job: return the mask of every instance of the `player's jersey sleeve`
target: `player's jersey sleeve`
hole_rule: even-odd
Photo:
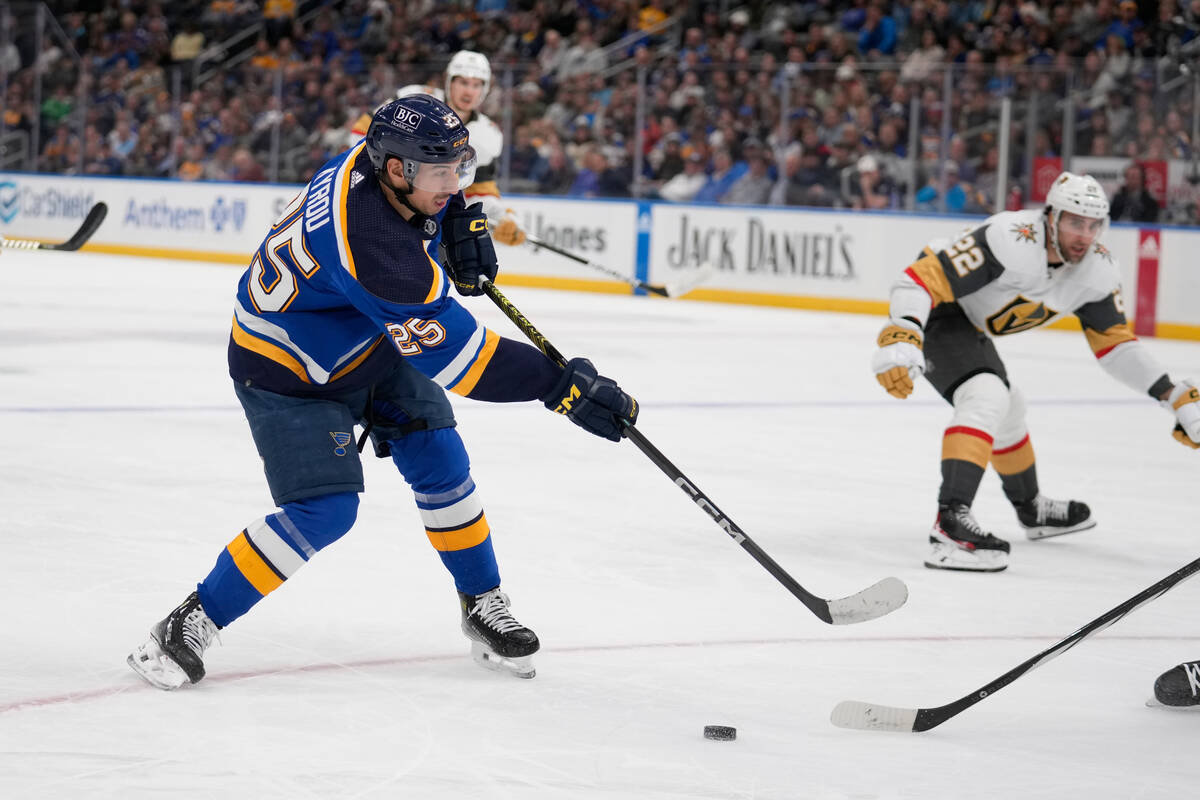
[[[1084,304],[1075,311],[1089,344],[1097,358],[1101,358],[1122,343],[1137,340],[1125,316],[1119,288],[1103,299]]]
[[[907,276],[927,291],[934,306],[943,303],[952,302],[985,286],[998,278],[1004,271],[1004,267],[993,251],[987,237],[988,223],[965,232],[952,242],[943,246],[941,242],[932,243],[923,250],[919,258],[904,271]]]

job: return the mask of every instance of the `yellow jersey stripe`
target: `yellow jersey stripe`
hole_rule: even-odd
[[[1104,331],[1096,331],[1085,327],[1083,331],[1094,354],[1098,358],[1105,355],[1118,345],[1130,341],[1138,340],[1130,324],[1126,322],[1112,326]]]
[[[923,251],[922,257],[908,267],[909,274],[930,294],[933,305],[952,302],[955,298],[939,257],[927,246]]]
[[[261,594],[265,596],[282,584],[283,580],[253,547],[243,530],[226,548],[238,569],[251,585]]]
[[[432,256],[431,257],[426,250],[426,254],[433,271],[433,276],[430,290],[423,302],[428,304],[438,299],[442,288],[443,272],[442,268]]]
[[[485,329],[485,341],[473,364],[460,381],[450,388],[450,391],[465,397],[471,392],[478,382],[494,354],[499,342],[500,337],[489,329]]]
[[[335,180],[337,187],[337,214],[338,222],[337,231],[340,241],[340,249],[344,255],[345,265],[349,274],[357,280],[355,264],[348,237],[347,212],[347,198],[351,183],[349,177],[355,162],[365,143],[361,143],[351,151],[343,163]]]
[[[376,348],[383,340],[383,336],[381,335],[357,357],[347,365],[331,376],[330,382],[338,380],[359,366]]]
[[[249,334],[238,324],[235,317],[232,326],[232,337],[235,343],[242,347],[265,357],[285,367],[305,383],[312,383],[303,364],[297,359],[286,351],[279,347]]]
[[[456,551],[463,550],[479,545],[487,539],[490,534],[490,530],[485,515],[481,513],[477,520],[466,527],[445,531],[426,530],[429,540],[434,548],[440,552]]]

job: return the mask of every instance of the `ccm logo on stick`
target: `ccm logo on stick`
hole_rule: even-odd
[[[712,518],[736,542],[741,543],[746,538],[743,534],[693,486],[683,476],[675,479],[675,484],[689,494],[695,503]]]

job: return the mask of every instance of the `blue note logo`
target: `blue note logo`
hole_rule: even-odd
[[[16,216],[20,209],[20,194],[15,183],[11,181],[0,182],[0,221],[7,223],[11,222]]]
[[[347,453],[346,447],[353,441],[351,433],[345,432],[329,432],[335,443],[334,454],[338,456],[345,456]]]
[[[246,218],[246,201],[242,199],[227,201],[225,197],[219,195],[208,212],[214,230],[218,233],[222,232],[227,226],[231,226],[235,232],[241,232]]]

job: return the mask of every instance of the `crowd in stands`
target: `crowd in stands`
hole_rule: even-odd
[[[719,3],[660,0],[348,0],[344,2],[69,0],[52,4],[62,35],[35,53],[31,19],[10,10],[0,62],[5,82],[3,131],[40,129],[37,169],[46,172],[167,176],[188,180],[304,182],[329,157],[346,147],[351,123],[408,83],[433,82],[451,54],[466,47],[489,55],[496,79],[483,109],[510,133],[501,181],[510,191],[581,196],[648,196],[679,201],[986,212],[998,205],[998,101],[1007,96],[1015,101],[1005,206],[1025,204],[1031,158],[1069,154],[1127,158],[1127,198],[1114,205],[1114,217],[1200,224],[1195,200],[1165,207],[1145,202],[1141,159],[1195,160],[1193,86],[1179,65],[1200,64],[1200,0],[871,0]],[[1070,94],[1075,110],[1064,141],[1064,98]],[[41,108],[34,108],[34,76],[42,74]]]

